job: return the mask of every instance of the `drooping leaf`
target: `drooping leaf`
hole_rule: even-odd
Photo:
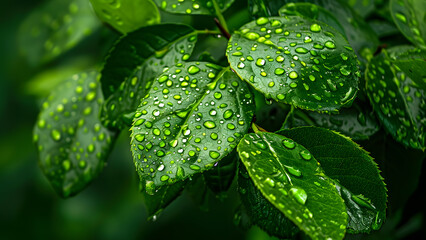
[[[150,195],[144,192],[142,193],[144,198],[144,202],[148,212],[148,220],[158,216],[162,211],[178,197],[179,197],[184,188],[186,181],[182,181],[175,184],[164,186],[155,193],[155,195]]]
[[[288,3],[279,9],[279,16],[302,16],[322,22],[338,30],[341,34],[345,36],[345,31],[344,29],[336,18],[336,17],[322,7],[311,3]]]
[[[387,51],[383,50],[381,54],[372,59],[369,64],[366,73],[366,87],[368,96],[374,109],[385,128],[397,141],[413,148],[425,150],[426,146],[425,144],[426,134],[426,109],[425,90],[418,87],[410,77],[389,57],[394,52],[398,52],[398,48],[394,48]]]
[[[182,14],[186,14],[209,15],[215,15],[215,4],[217,4],[218,9],[222,12],[229,8],[234,1],[235,0],[154,0],[157,5],[163,10],[168,12]]]
[[[261,18],[245,25],[231,36],[227,50],[227,56],[231,66],[239,76],[268,98],[293,105],[300,108],[321,111],[335,111],[345,104],[350,104],[355,97],[357,90],[358,79],[360,75],[355,54],[344,37],[334,29],[322,23],[297,16],[281,17]]]
[[[348,226],[348,231],[354,233],[366,233],[372,230],[377,230],[385,220],[386,212],[386,202],[387,198],[385,185],[375,162],[366,152],[350,139],[337,133],[323,128],[313,127],[300,127],[281,131],[280,134],[292,139],[307,148],[314,157],[318,160],[327,176],[336,181],[336,187],[344,200],[346,205],[349,217]]]
[[[102,170],[115,138],[115,133],[108,130],[102,126],[98,118],[98,112],[103,100],[102,93],[99,84],[99,74],[95,72],[76,74],[72,78],[58,86],[43,104],[43,108],[38,118],[34,131],[34,140],[37,145],[39,154],[39,163],[44,173],[58,194],[65,198],[76,194],[86,187]]]
[[[237,170],[237,165],[238,157],[235,149],[221,160],[215,164],[215,165],[212,169],[208,171],[203,174],[206,184],[210,189],[214,193],[222,200],[226,195],[224,195],[231,185]]]
[[[231,152],[241,138],[243,134],[247,132],[253,115],[254,103],[247,85],[243,82],[239,81],[237,76],[229,70],[210,63],[201,62],[190,62],[183,64],[179,63],[174,67],[168,69],[155,80],[150,89],[138,108],[133,122],[131,146],[136,168],[142,181],[146,186],[147,193],[152,194],[159,187],[185,179],[195,174],[211,168],[220,160]]]
[[[164,68],[173,66],[178,62],[187,60],[191,54],[197,39],[197,32],[189,26],[177,24],[161,24],[163,25],[147,26],[128,34],[122,38],[117,42],[107,58],[105,65],[102,71],[102,76],[101,80],[106,100],[101,113],[101,119],[104,124],[109,127],[124,129],[130,126],[136,109],[140,103],[140,99],[144,97],[152,82],[156,76],[162,72]]]
[[[397,66],[405,73],[410,77],[413,83],[424,90],[426,90],[426,71],[425,73],[426,65],[426,51],[415,48],[409,47],[405,48],[399,47],[397,51],[391,51],[389,56],[392,60],[393,63]]]
[[[91,10],[90,4],[85,0],[50,0],[31,13],[23,22],[20,28],[18,36],[18,41],[21,52],[28,60],[31,64],[35,65],[52,60],[75,46],[86,37],[99,27],[100,23],[95,15]]]
[[[367,139],[379,131],[379,124],[371,109],[367,103],[359,102],[355,102],[352,107],[343,109],[337,114],[324,114],[298,110],[295,114],[295,119],[294,126],[310,126],[312,122],[317,126],[334,130],[350,137],[355,140],[362,140]]]
[[[426,49],[426,1],[422,0],[391,0],[389,4],[390,4],[390,10],[393,19],[397,26],[407,39],[420,48]]]
[[[99,0],[90,0],[95,11],[99,18],[113,27],[117,30],[123,33],[131,32],[141,27],[149,25],[158,24],[160,21],[160,15],[157,7],[152,0],[119,0],[115,1]]]
[[[277,208],[303,231],[313,239],[343,239],[345,232],[348,218],[343,200],[339,195],[332,180],[326,176],[317,161],[312,154],[302,146],[297,144],[292,140],[276,134],[271,133],[257,132],[259,133],[248,134],[241,140],[237,148],[239,155],[256,187],[260,190],[264,197]]]
[[[252,180],[251,180],[245,167],[240,164],[238,178],[238,188],[245,212],[247,213],[251,223],[256,225],[272,236],[275,236],[281,239],[290,239],[300,232],[299,228],[292,222],[278,209],[268,201],[254,184]]]

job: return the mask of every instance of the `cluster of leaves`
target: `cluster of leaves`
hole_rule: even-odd
[[[253,20],[237,23],[235,29],[229,28],[222,13],[235,4],[233,0],[105,0],[75,1],[51,0],[30,16],[22,25],[20,40],[23,52],[31,62],[49,62],[73,47],[87,35],[102,27],[99,20],[122,34],[109,51],[100,71],[82,72],[61,83],[44,102],[34,130],[34,139],[40,155],[40,166],[58,194],[64,197],[73,196],[82,190],[101,172],[118,133],[130,130],[130,149],[150,216],[158,214],[186,188],[200,195],[204,194],[202,187],[193,187],[200,183],[218,196],[223,196],[236,176],[242,204],[237,221],[257,225],[273,236],[289,239],[303,233],[313,239],[343,239],[346,233],[367,233],[380,228],[386,218],[387,190],[374,159],[354,141],[368,140],[383,129],[406,148],[425,150],[426,110],[425,96],[426,86],[426,25],[424,21],[426,4],[423,0],[394,0],[379,4],[374,1],[303,0],[249,0],[246,9]],[[159,10],[174,14],[214,16],[219,30],[202,29],[197,31],[193,26],[177,23],[162,23]],[[406,37],[403,47],[387,41],[386,37],[400,32]],[[216,39],[212,52],[202,52],[211,39]],[[280,110],[270,114],[269,109],[274,106]],[[372,15],[375,20],[370,24],[365,20]],[[222,41],[218,36],[229,37],[228,42]],[[382,40],[393,47],[387,49]],[[219,57],[216,49],[223,49]]]

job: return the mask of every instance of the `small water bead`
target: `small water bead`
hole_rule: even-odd
[[[212,116],[215,116],[217,113],[217,111],[215,110],[210,110],[209,114]]]
[[[193,74],[195,74],[199,72],[200,70],[201,69],[194,65],[190,65],[192,66],[188,67],[188,73]]]
[[[243,69],[245,66],[245,64],[241,62],[237,65],[238,68]]]
[[[281,68],[276,68],[274,72],[276,75],[281,75],[285,73],[285,70]]]
[[[280,63],[284,61],[284,57],[280,55],[276,57],[276,61]]]
[[[313,32],[320,32],[321,30],[321,26],[317,24],[313,24],[310,26],[310,30]]]
[[[298,76],[297,72],[293,71],[289,73],[289,77],[292,79],[294,79],[298,78]]]
[[[214,159],[217,159],[220,155],[218,152],[214,151],[210,151],[209,156]]]
[[[292,187],[289,192],[297,202],[304,205],[306,203],[307,197],[306,191],[304,189],[296,187]]]
[[[347,66],[345,65],[341,67],[340,66],[340,71],[342,75],[347,76],[351,74],[351,71],[347,69]]]
[[[284,139],[282,142],[282,143],[286,148],[290,149],[294,149],[296,145],[294,141],[290,139]]]
[[[324,43],[325,47],[326,47],[330,49],[335,49],[336,48],[335,44],[331,41],[327,41],[326,43],[325,41],[325,45]]]
[[[299,85],[297,83],[293,82],[292,83],[291,82],[289,86],[292,88],[295,88]]]
[[[223,115],[224,119],[228,119],[233,116],[233,111],[231,110],[226,110]]]
[[[60,141],[61,137],[61,133],[57,130],[55,130],[55,129],[51,131],[51,137],[54,139],[52,140],[59,141]]]
[[[206,121],[205,123],[204,121],[204,125],[203,123],[204,127],[205,127],[209,129],[215,128],[216,126],[216,124],[212,121]]]
[[[265,59],[261,58],[258,58],[256,61],[256,65],[260,67],[264,66],[266,62]]]
[[[264,25],[269,22],[269,19],[264,17],[262,17],[256,20],[256,24],[260,26],[260,25]]]
[[[169,178],[169,176],[168,175],[164,175],[162,176],[161,176],[160,180],[163,181],[163,182],[168,180]]]
[[[219,99],[223,98],[222,97],[222,94],[219,92],[215,92],[214,94],[214,98]]]
[[[299,47],[294,50],[298,53],[305,54],[309,52],[309,50],[305,48],[301,47]]]
[[[286,166],[286,170],[291,174],[297,177],[298,177],[302,176],[302,172],[300,170],[290,166]]]
[[[274,180],[272,180],[271,178],[267,178],[263,181],[271,187],[274,188],[275,187],[275,183]]]
[[[299,151],[301,152],[299,153],[302,158],[307,161],[309,161],[312,157],[311,153],[307,150],[301,150],[303,151]]]

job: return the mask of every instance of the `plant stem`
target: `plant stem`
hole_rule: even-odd
[[[224,18],[216,1],[217,0],[212,0],[214,6],[215,12],[216,15],[219,21],[218,27],[221,28],[222,26],[223,30],[220,31],[224,32],[225,36],[229,37],[229,32],[227,24]]]
[[[315,126],[316,125],[315,122],[312,121],[304,112],[300,111],[295,111],[295,115],[302,119],[303,120],[307,123],[312,126]]]
[[[294,107],[292,104],[289,112],[288,112],[284,122],[283,123],[281,129],[285,129],[285,127],[289,119],[293,117]]]
[[[201,34],[212,35],[218,35],[223,34],[219,31],[206,29],[204,30],[196,30],[197,34]]]

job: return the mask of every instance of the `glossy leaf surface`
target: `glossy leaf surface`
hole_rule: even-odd
[[[217,4],[217,8],[222,12],[229,8],[234,1],[235,0],[154,0],[159,7],[165,11],[173,13],[186,14],[210,15],[215,15],[215,4]]]
[[[258,226],[270,235],[283,239],[288,239],[294,237],[301,230],[292,222],[278,209],[265,198],[250,178],[246,169],[241,163],[239,167],[238,184],[238,188],[244,208],[252,223]]]
[[[22,53],[28,60],[31,64],[36,65],[47,62],[57,57],[75,46],[100,26],[100,22],[92,11],[89,3],[85,0],[75,0],[71,1],[65,0],[56,0],[47,2],[25,19],[20,28],[18,38],[18,42]]]
[[[148,215],[148,220],[154,219],[170,204],[178,197],[179,197],[184,188],[186,181],[182,181],[176,183],[172,185],[168,185],[163,187],[156,192],[155,195],[150,195],[144,192],[143,195],[145,205],[147,209]]]
[[[391,0],[389,4],[390,4],[390,10],[393,19],[397,26],[407,39],[420,48],[426,49],[426,1],[422,0]]]
[[[338,133],[323,128],[313,127],[301,127],[280,131],[280,134],[290,138],[307,148],[319,162],[326,175],[336,181],[336,187],[344,200],[346,205],[349,218],[348,225],[348,231],[354,233],[369,232],[372,230],[377,230],[385,220],[386,212],[386,204],[387,198],[385,185],[376,164],[369,154],[348,138]]]
[[[271,133],[257,132],[259,133],[247,134],[241,141],[237,148],[240,157],[250,177],[266,199],[270,202],[303,231],[313,239],[343,239],[345,233],[347,222],[347,215],[345,206],[343,201],[337,192],[332,180],[326,176],[317,161],[311,153],[302,146],[287,138],[276,134]]]
[[[414,84],[426,91],[426,71],[425,73],[426,65],[426,50],[422,50],[415,48],[409,47],[403,48],[399,47],[397,51],[392,51],[389,56],[394,64],[410,77]]]
[[[379,119],[383,124],[385,128],[397,141],[413,148],[425,150],[425,146],[426,133],[426,115],[425,90],[418,88],[408,75],[400,68],[395,64],[389,56],[393,52],[398,51],[398,48],[394,48],[387,51],[383,49],[382,53],[371,60],[366,73],[366,87],[368,96]]]
[[[286,17],[261,18],[245,25],[232,35],[227,50],[227,56],[233,70],[244,80],[250,84],[257,90],[264,94],[266,98],[271,98],[279,102],[287,103],[303,109],[322,111],[334,111],[346,104],[350,104],[355,97],[357,90],[358,79],[360,75],[355,54],[345,38],[334,29],[320,22],[296,16]]]
[[[179,64],[167,70],[156,79],[138,108],[133,122],[131,146],[136,168],[142,181],[146,186],[146,191],[151,195],[158,187],[172,183],[211,168],[220,160],[235,148],[242,135],[247,132],[253,115],[254,107],[252,96],[247,85],[239,80],[237,76],[229,70],[210,63],[189,62],[184,64]]]
[[[178,62],[187,60],[191,54],[197,39],[197,32],[189,26],[174,24],[165,24],[161,25],[149,26],[128,34],[117,42],[106,61],[102,74],[101,80],[103,85],[103,90],[108,96],[102,110],[101,115],[102,122],[107,126],[123,129],[127,129],[130,125],[136,109],[140,103],[140,99],[145,96],[154,78],[162,72],[164,68],[173,66]]]
[[[359,102],[355,102],[352,107],[343,109],[337,114],[325,114],[305,111],[303,112],[295,112],[295,119],[294,126],[309,126],[313,122],[315,126],[331,129],[350,137],[355,140],[363,140],[368,138],[378,132],[380,127],[377,119],[372,111],[371,107],[366,107],[367,103]]]
[[[143,26],[158,24],[160,21],[160,15],[157,7],[152,0],[118,0],[114,1],[102,0],[90,0],[95,11],[99,18],[110,25],[114,28],[122,33],[127,33],[135,30]]]
[[[203,174],[206,185],[216,194],[221,198],[225,196],[225,192],[228,190],[231,185],[237,170],[238,155],[235,149],[234,150],[218,162],[215,165],[212,169],[208,171]]]
[[[109,131],[102,126],[98,118],[98,112],[103,100],[102,93],[100,89],[98,73],[93,72],[75,75],[70,79],[62,84],[48,97],[47,101],[43,103],[43,108],[38,118],[34,131],[34,140],[37,144],[39,155],[39,163],[44,173],[51,183],[54,189],[63,197],[68,197],[76,194],[88,185],[102,170],[115,137],[115,133]]]

